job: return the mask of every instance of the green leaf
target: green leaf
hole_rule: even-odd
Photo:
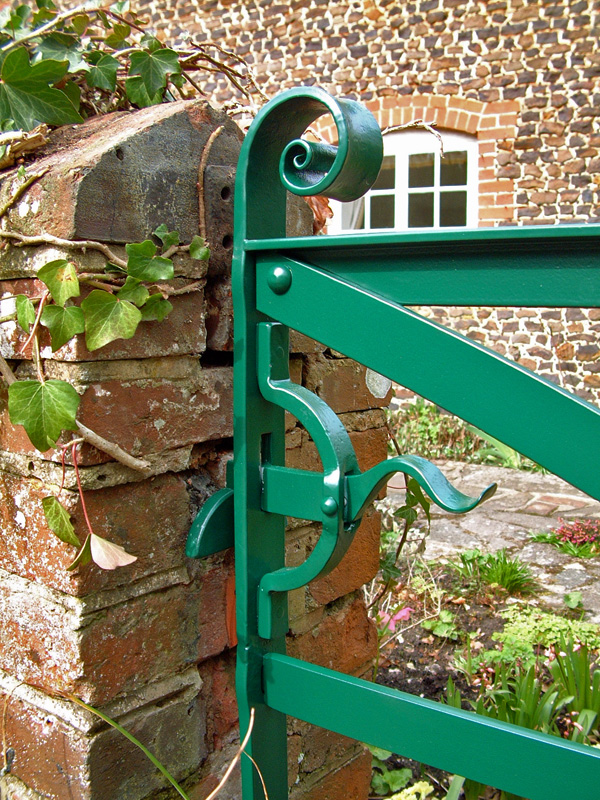
[[[80,295],[80,288],[75,265],[71,262],[64,259],[59,259],[45,264],[38,272],[38,278],[46,285],[50,292],[55,303],[60,306],[64,306],[66,301],[72,297],[76,297]]]
[[[88,70],[88,65],[83,59],[83,51],[81,47],[81,41],[78,36],[61,33],[54,33],[45,37],[36,48],[44,60],[53,60],[59,62],[68,61],[68,71],[72,73],[81,70]]]
[[[93,290],[81,304],[81,308],[85,315],[86,346],[91,352],[119,338],[128,339],[133,336],[142,317],[140,310],[128,301],[123,301],[107,292],[102,290]]]
[[[179,74],[181,70],[177,53],[167,48],[162,48],[154,52],[136,51],[130,54],[130,67],[128,75],[141,77],[149,97],[152,97],[165,88],[168,74]]]
[[[149,96],[142,78],[139,75],[134,77],[128,77],[125,82],[125,88],[127,96],[131,103],[141,108],[147,107],[158,104],[162,101],[163,91],[161,90],[151,97]]]
[[[171,303],[159,294],[152,294],[141,309],[142,315],[142,320],[147,321],[157,321],[162,322],[165,317],[171,312],[173,307]]]
[[[388,770],[384,777],[390,788],[390,791],[397,792],[404,788],[413,777],[412,770],[407,768],[401,768],[403,769]]]
[[[144,48],[151,53],[153,53],[162,48],[162,43],[154,36],[150,34],[146,33],[141,37],[140,43]]]
[[[77,83],[71,81],[66,83],[62,90],[72,104],[75,109],[79,110],[81,97],[81,90]]]
[[[575,609],[583,606],[582,599],[582,593],[579,591],[574,591],[564,595],[564,602],[567,607],[571,609]]]
[[[103,89],[109,91],[114,91],[116,84],[117,72],[119,64],[118,60],[109,54],[102,54],[97,50],[88,57],[91,66],[86,77],[87,84],[91,87]]]
[[[79,396],[73,387],[67,382],[58,380],[49,380],[43,383],[36,381],[29,380],[25,381],[16,381],[8,387],[8,404],[9,416],[12,423],[23,425],[34,447],[42,453],[54,447],[63,430],[77,430],[75,419],[80,400]]]
[[[76,335],[84,332],[85,326],[84,315],[81,309],[76,306],[63,307],[55,305],[49,305],[44,308],[40,320],[41,324],[49,329],[51,336],[51,346],[53,353],[65,344]]]
[[[31,66],[26,48],[20,47],[8,53],[2,65],[0,91],[0,119],[12,118],[18,126],[30,131],[42,122],[54,125],[82,122],[82,118],[72,104],[64,92],[49,86],[63,78],[67,71],[68,63],[64,61],[43,60]]]
[[[87,536],[86,540],[73,561],[67,568],[67,570],[72,571],[78,566],[82,566],[92,561],[91,548],[91,536]]]
[[[197,260],[208,260],[210,256],[210,249],[206,246],[204,238],[197,235],[195,235],[190,244],[190,253],[191,257]]]
[[[71,19],[71,23],[74,29],[79,36],[82,36],[85,32],[89,24],[90,20],[89,16],[86,14],[80,14],[75,16]]]
[[[27,333],[29,333],[30,327],[35,322],[36,314],[35,308],[31,300],[24,295],[18,295],[16,298],[16,304],[17,320],[20,327]]]
[[[163,251],[175,245],[175,246],[179,244],[179,234],[175,231],[169,232],[166,224],[162,224],[152,233],[161,240],[163,247]]]
[[[143,306],[149,298],[149,291],[138,279],[128,276],[122,288],[118,291],[116,295],[119,299],[128,301],[139,307]]]
[[[70,516],[68,512],[55,496],[48,496],[42,499],[42,505],[48,525],[60,540],[77,547],[81,546],[78,538],[75,533],[74,528],[70,520]]]
[[[150,240],[145,240],[144,242],[136,244],[126,244],[126,250],[128,257],[128,263],[127,268],[128,274],[140,280],[149,281],[168,280],[173,278],[174,273],[172,261],[161,257],[155,257],[156,249],[156,245]]]

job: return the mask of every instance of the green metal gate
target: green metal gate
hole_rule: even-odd
[[[366,192],[377,177],[382,157],[382,138],[374,117],[355,101],[333,99],[318,88],[297,88],[281,94],[260,111],[243,144],[236,180],[233,285],[235,320],[234,369],[234,459],[228,485],[206,503],[189,534],[187,555],[201,557],[235,544],[238,640],[237,686],[241,731],[247,727],[252,707],[257,715],[248,751],[260,766],[271,800],[287,798],[286,714],[368,743],[534,800],[594,800],[600,796],[600,750],[498,722],[306,663],[286,656],[287,593],[336,567],[348,548],[365,509],[394,470],[412,474],[439,506],[464,514],[495,491],[493,486],[476,499],[454,490],[435,466],[417,456],[399,456],[361,474],[347,432],[331,409],[317,396],[290,381],[288,370],[288,328],[295,329],[411,389],[518,450],[599,500],[600,410],[491,351],[412,312],[406,305],[600,306],[600,226],[568,226],[290,238],[285,237],[286,191],[352,201]],[[284,467],[284,410],[296,416],[312,436],[323,462],[322,474]],[[284,566],[284,536],[286,516],[321,521],[323,534],[305,563],[296,567]],[[313,120],[329,112],[338,130],[338,147],[299,139]],[[260,800],[264,792],[249,760],[243,760],[243,800]]]

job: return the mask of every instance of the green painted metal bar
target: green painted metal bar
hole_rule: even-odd
[[[597,800],[599,793],[600,751],[589,746],[570,743],[563,739],[500,722],[348,676],[283,655],[273,654],[264,658],[264,684],[267,703],[281,712],[369,744],[534,800],[563,800],[575,797],[579,800]]]
[[[358,286],[404,305],[459,305],[600,307],[600,225],[480,229],[440,232],[400,232],[392,234],[376,233],[246,242],[249,251],[273,252],[329,270]]]
[[[260,255],[257,276],[257,306],[262,312],[307,335],[336,349],[418,393],[518,450],[595,498],[600,499],[600,471],[597,466],[600,452],[600,410],[525,369],[459,334],[446,329],[400,305],[360,288],[341,277],[309,265],[269,254]],[[278,295],[269,288],[269,277],[273,269],[289,269],[291,278],[289,290]],[[357,329],[357,319],[370,321],[364,330]],[[303,300],[310,296],[310,314]]]

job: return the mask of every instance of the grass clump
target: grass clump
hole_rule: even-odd
[[[509,556],[505,548],[491,554],[483,554],[479,549],[469,550],[461,553],[456,561],[451,561],[449,567],[470,584],[470,588],[476,590],[485,585],[493,588],[500,587],[512,595],[531,595],[537,590],[538,585],[529,567],[518,558]]]

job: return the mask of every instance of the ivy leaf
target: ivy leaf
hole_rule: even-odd
[[[127,339],[132,338],[142,317],[141,312],[130,302],[121,300],[115,296],[103,290],[94,290],[80,304],[85,316],[86,347],[91,351],[95,350],[119,338]]]
[[[30,64],[28,53],[25,47],[19,47],[7,54],[2,64],[0,91],[0,119],[12,118],[19,127],[30,130],[42,122],[54,125],[83,122],[82,118],[74,107],[65,93],[50,86],[63,78],[67,71],[68,63],[64,61],[43,60],[33,65]]]
[[[68,512],[55,496],[48,496],[42,499],[42,505],[48,525],[60,540],[76,547],[80,547],[80,542],[75,533],[74,528],[70,520],[70,516]]]
[[[147,281],[170,280],[174,274],[172,260],[161,257],[155,257],[157,246],[150,240],[146,240],[140,243],[126,245],[126,250],[128,257],[128,263],[127,268],[128,274],[140,280]]]
[[[129,77],[140,76],[143,82],[149,97],[152,97],[165,88],[168,74],[179,74],[181,70],[177,53],[169,48],[161,48],[153,52],[143,51],[131,52],[130,61]]]
[[[125,88],[127,96],[131,103],[141,108],[152,106],[160,103],[162,99],[163,91],[159,90],[156,94],[151,97],[148,93],[142,78],[139,75],[134,77],[128,77],[125,82]]]
[[[47,60],[49,59],[60,62],[64,61],[68,61],[68,71],[72,73],[81,70],[88,70],[88,65],[83,59],[83,52],[80,45],[80,40],[78,36],[57,32],[43,38],[37,48],[43,59]]]
[[[152,234],[156,236],[161,240],[163,247],[163,251],[175,245],[175,246],[179,244],[179,235],[177,231],[169,232],[167,227],[165,224],[161,224]]]
[[[68,571],[73,571],[77,566],[82,566],[88,563],[92,560],[90,541],[91,536],[88,536],[72,563],[67,568]]]
[[[107,36],[105,40],[106,45],[116,50],[126,47],[128,44],[126,40],[131,32],[130,26],[126,24],[117,24],[112,28],[112,33]]]
[[[190,249],[189,251],[192,258],[198,260],[208,260],[210,256],[210,249],[206,246],[204,238],[197,235],[195,235],[190,244]]]
[[[30,326],[34,324],[36,316],[35,308],[31,300],[24,295],[18,295],[16,298],[16,305],[17,321],[20,327],[27,333],[29,334]]]
[[[103,54],[99,51],[95,51],[88,56],[88,60],[91,66],[86,77],[87,84],[91,87],[103,89],[109,91],[114,91],[116,84],[117,72],[119,64],[118,60],[109,54]]]
[[[156,37],[151,34],[146,33],[141,37],[140,43],[144,48],[151,53],[153,53],[162,48],[162,43]]]
[[[65,344],[76,335],[84,332],[85,326],[84,314],[81,309],[76,306],[63,307],[55,305],[49,305],[43,309],[40,321],[42,325],[48,328],[51,335],[51,346],[53,353]]]
[[[162,322],[167,315],[172,311],[173,307],[171,303],[159,294],[153,294],[148,299],[141,310],[143,321],[157,321]]]
[[[90,18],[86,13],[75,15],[71,20],[71,23],[74,29],[79,36],[82,36],[85,32],[90,22]]]
[[[45,264],[38,272],[38,277],[47,287],[50,292],[55,303],[60,306],[64,306],[66,301],[72,297],[76,297],[80,295],[80,288],[75,265],[63,259],[58,259]]]
[[[149,291],[138,279],[131,276],[128,276],[123,287],[115,294],[119,299],[128,301],[139,307],[143,306],[149,298]]]
[[[77,430],[75,419],[80,399],[75,389],[68,382],[57,380],[49,380],[43,383],[30,380],[19,380],[11,384],[8,389],[8,408],[11,423],[23,425],[30,440],[36,449],[42,452],[54,447],[63,430]]]
[[[122,546],[111,542],[91,532],[90,537],[90,548],[92,560],[100,567],[107,570],[112,570],[120,566],[125,566],[132,563],[138,558],[128,553]]]

